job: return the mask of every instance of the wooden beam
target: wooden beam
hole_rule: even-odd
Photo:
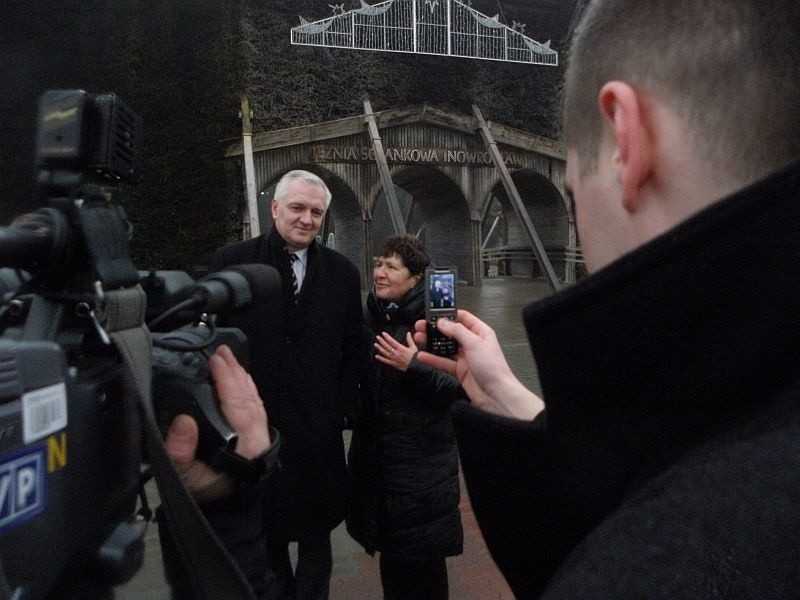
[[[260,225],[258,219],[257,202],[253,153],[252,140],[251,111],[248,98],[244,94],[241,98],[242,139],[244,160],[245,186],[249,229],[243,233],[243,238],[254,237],[260,235]]]
[[[512,206],[526,233],[537,260],[552,290],[557,292],[560,288],[560,284],[547,254],[531,220],[497,146],[491,131],[477,105],[472,105],[473,110],[482,137],[489,151],[496,168],[500,171],[501,179]]]
[[[566,152],[563,143],[504,125],[492,122],[488,125],[494,137],[495,141],[522,149],[545,155],[562,160],[566,160]]]
[[[363,115],[334,120],[322,123],[253,134],[252,141],[254,152],[362,134],[364,125]],[[374,113],[376,124],[381,129],[416,123],[425,123],[459,131],[472,135],[475,131],[474,117],[450,112],[428,106],[393,109]],[[489,122],[489,127],[496,141],[510,146],[564,160],[566,155],[563,145],[559,142],[507,126]],[[240,156],[244,153],[241,140],[226,147],[224,157]]]
[[[400,235],[406,235],[405,221],[400,210],[395,189],[393,184],[383,148],[382,142],[373,111],[369,99],[365,97],[364,102],[365,118],[375,154],[375,160],[377,164],[395,234]]]

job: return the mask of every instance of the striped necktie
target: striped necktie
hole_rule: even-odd
[[[289,254],[291,276],[294,295],[294,300],[296,304],[297,300],[297,297],[299,293],[300,289],[299,283],[294,269],[294,262],[300,258],[294,253]]]

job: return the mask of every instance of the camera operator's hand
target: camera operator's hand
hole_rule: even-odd
[[[456,377],[474,404],[483,410],[505,416],[523,419],[532,419],[544,409],[544,402],[519,381],[509,367],[493,329],[468,311],[458,310],[457,322],[442,318],[437,320],[437,328],[446,335],[454,338],[459,344],[458,352],[454,357],[446,358],[422,351],[417,355],[419,361],[449,373]],[[425,320],[418,320],[415,325],[414,340],[422,346],[427,341]]]
[[[216,387],[222,412],[238,436],[236,452],[246,459],[253,459],[267,450],[271,446],[266,412],[253,380],[238,362],[230,349],[223,344],[209,359],[209,368]],[[233,489],[234,478],[217,471],[195,457],[199,437],[196,421],[187,415],[178,415],[171,424],[165,440],[167,452],[186,486],[199,502],[209,502],[230,495]]]

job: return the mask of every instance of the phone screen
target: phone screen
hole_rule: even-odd
[[[457,273],[454,267],[426,269],[426,318],[428,341],[427,348],[429,352],[444,356],[448,356],[457,353],[457,343],[453,339],[443,335],[436,326],[436,321],[439,317],[455,320],[457,312]]]

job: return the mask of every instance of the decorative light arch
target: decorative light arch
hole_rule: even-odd
[[[291,29],[291,44],[382,51],[439,55],[553,66],[558,66],[558,52],[550,48],[550,41],[540,43],[523,34],[526,25],[514,21],[511,27],[499,22],[499,14],[490,18],[458,0],[388,0],[372,6],[361,0],[361,8],[344,11],[343,4],[333,5],[333,16],[312,23],[300,17],[301,24]]]

